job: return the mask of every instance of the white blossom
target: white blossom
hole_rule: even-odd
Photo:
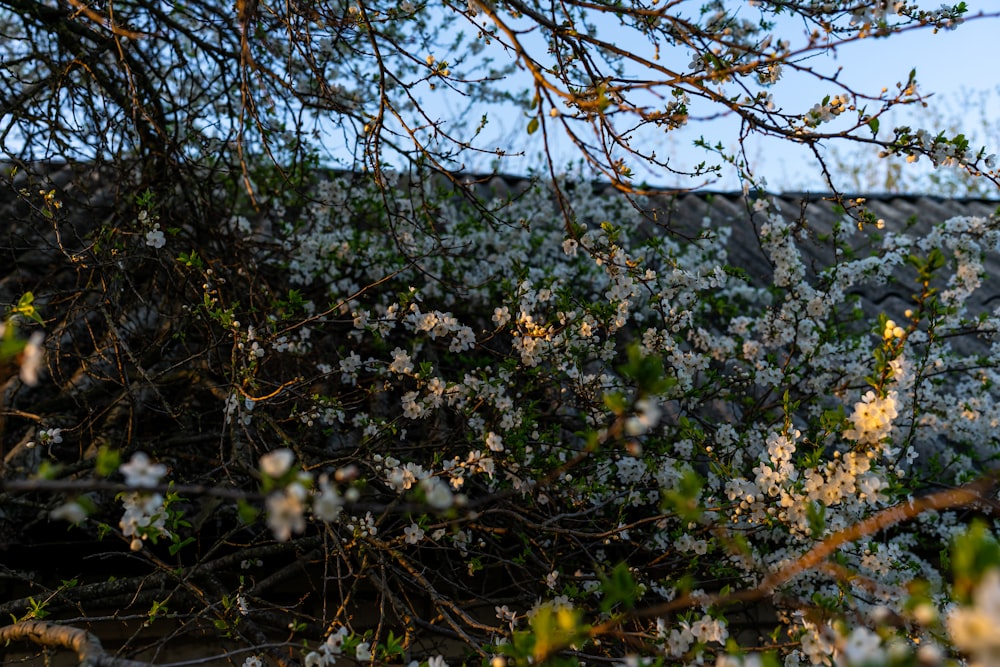
[[[126,484],[131,487],[155,487],[166,473],[166,467],[161,464],[154,464],[144,452],[135,452],[129,462],[120,466],[119,471],[125,478]]]
[[[291,469],[295,456],[291,449],[285,448],[281,448],[272,451],[262,456],[259,461],[261,471],[270,478],[277,479],[282,477]]]

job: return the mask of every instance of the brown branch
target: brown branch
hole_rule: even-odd
[[[210,561],[205,561],[192,566],[180,573],[172,571],[159,571],[143,575],[93,583],[59,590],[58,601],[106,601],[112,598],[119,599],[124,596],[135,600],[137,590],[166,590],[169,585],[177,584],[179,577],[195,577],[207,572],[226,571],[234,571],[238,569],[242,560],[277,556],[299,549],[304,550],[311,549],[322,543],[321,537],[312,536],[281,543],[274,543],[246,548]],[[0,616],[24,614],[30,607],[31,598],[22,598],[0,604]],[[55,609],[51,605],[47,610]]]
[[[234,500],[258,500],[262,498],[262,494],[256,492],[214,485],[159,484],[154,486],[138,487],[122,483],[97,479],[85,480],[49,480],[37,479],[0,480],[0,493],[23,493],[34,492],[57,493],[61,492],[72,493],[82,493],[90,491],[99,491],[120,492],[137,491],[153,493],[176,493],[183,496],[206,496],[224,498]]]
[[[827,558],[845,545],[914,518],[927,511],[937,511],[966,506],[985,500],[1000,478],[1000,470],[991,472],[970,484],[902,502],[882,510],[864,520],[838,531],[819,542],[789,565],[778,571],[768,574],[757,587],[724,595],[685,594],[672,601],[639,610],[631,614],[620,616],[594,626],[589,634],[594,637],[615,632],[622,623],[632,618],[648,618],[666,615],[696,605],[711,606],[759,600],[774,592],[777,588],[805,571],[824,568]]]
[[[116,657],[107,653],[98,638],[82,629],[34,620],[29,620],[0,628],[0,643],[12,641],[27,641],[41,646],[63,648],[76,652],[81,667],[151,667],[151,663],[137,661]]]
[[[70,4],[94,23],[120,37],[126,37],[132,39],[139,39],[146,36],[142,33],[131,31],[115,24],[111,16],[107,17],[102,16],[97,12],[79,0],[67,0]]]

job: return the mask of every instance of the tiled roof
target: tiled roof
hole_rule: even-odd
[[[916,239],[926,236],[934,226],[956,217],[979,217],[988,219],[1000,227],[1000,201],[976,199],[946,199],[930,196],[870,195],[841,198],[845,205],[838,205],[830,196],[804,193],[788,193],[778,195],[768,194],[767,199],[784,218],[801,229],[798,244],[811,279],[818,270],[834,265],[834,245],[830,239],[831,231],[837,222],[850,236],[847,242],[859,258],[868,256],[878,248],[886,234],[904,232]],[[730,263],[745,269],[758,284],[770,284],[770,265],[758,242],[758,233],[767,216],[753,211],[745,196],[739,193],[691,193],[668,198],[661,208],[678,227],[696,230],[704,216],[711,216],[712,225],[728,225],[733,230],[728,249]],[[906,310],[914,306],[913,294],[920,291],[914,267],[905,264],[895,268],[890,281],[882,285],[865,285],[854,290],[867,321],[874,321],[881,312],[900,322]],[[970,317],[1000,309],[1000,253],[992,248],[985,256],[981,287],[974,292],[967,306]],[[952,348],[958,353],[973,354],[985,351],[984,340],[969,335],[952,339]],[[880,230],[868,224],[859,232],[856,208],[849,215],[844,208],[863,198],[863,207],[884,225]],[[944,289],[948,276],[941,275],[936,285]]]
[[[760,244],[759,233],[768,216],[754,209],[753,201],[764,196],[774,210],[800,231],[797,242],[811,281],[817,272],[834,264],[835,248],[830,234],[838,222],[855,257],[869,257],[880,245],[887,234],[904,232],[917,239],[927,235],[934,226],[956,217],[980,217],[1000,227],[1000,200],[887,194],[841,196],[838,200],[828,194],[806,193],[752,193],[695,191],[691,192],[636,199],[637,205],[645,211],[651,224],[647,233],[675,233],[695,238],[707,228],[726,226],[733,229],[727,250],[730,265],[743,269],[757,285],[771,285],[771,266]],[[915,270],[906,264],[896,267],[889,282],[883,285],[864,285],[849,293],[857,296],[866,321],[874,321],[881,312],[893,319],[901,320],[914,303],[913,294],[919,291]],[[982,283],[967,305],[969,317],[1000,309],[1000,254],[994,248],[985,256]],[[487,181],[477,181],[477,186],[496,194],[505,195],[528,186],[524,181],[494,178]],[[960,336],[952,339],[952,349],[959,353],[972,354],[985,351],[982,338]],[[861,232],[857,223],[862,210],[871,215],[871,220],[882,221],[881,228],[867,224]],[[622,196],[609,187],[597,190],[609,197]],[[566,199],[572,207],[574,185],[568,185]],[[935,285],[944,288],[949,277],[943,274]],[[577,215],[586,216],[587,211],[574,211]]]

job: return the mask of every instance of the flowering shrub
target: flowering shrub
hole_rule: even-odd
[[[1000,244],[997,216],[887,222],[838,191],[818,149],[835,137],[998,184],[995,156],[964,137],[900,126],[878,140],[880,121],[893,106],[922,102],[914,72],[894,89],[865,94],[816,69],[807,56],[911,28],[952,29],[969,13],[965,2],[926,11],[909,2],[592,3],[470,2],[148,3],[8,7],[0,0],[5,108],[0,146],[11,159],[3,289],[0,513],[1,563],[10,587],[0,639],[74,647],[85,665],[110,663],[99,641],[77,626],[110,619],[128,631],[121,650],[158,662],[173,645],[211,638],[215,657],[254,667],[270,662],[325,667],[344,661],[415,665],[896,665],[995,664],[999,547],[995,537],[1000,312],[981,296]],[[685,171],[654,150],[661,135],[720,112],[740,118],[744,131],[784,137],[814,150],[840,213],[829,225],[778,206],[738,151],[699,139],[710,160]],[[639,183],[639,166],[654,174],[710,179],[729,166],[746,185],[736,209],[723,216],[706,195],[701,222],[674,225],[674,201]],[[454,173],[518,151],[482,133],[511,107],[547,161],[550,177],[509,181]],[[816,77],[831,89],[819,99],[778,104],[770,89],[790,74]],[[579,150],[587,170],[557,170],[555,133]],[[796,42],[773,36],[776,21],[787,12],[807,26]],[[450,124],[431,115],[430,99],[466,109]],[[906,304],[876,298],[891,282],[911,296]],[[498,105],[495,115],[468,113],[467,102]],[[614,196],[587,183],[595,173],[611,184]],[[85,164],[36,161],[83,155]],[[352,171],[324,171],[323,159]]]
[[[956,594],[947,561],[940,559],[968,523],[955,509],[975,498],[992,503],[992,486],[945,498],[928,492],[969,482],[994,459],[998,405],[984,388],[997,382],[996,313],[968,311],[988,257],[995,257],[1000,237],[994,218],[944,220],[920,236],[884,225],[875,243],[846,215],[827,239],[802,240],[803,221],[788,217],[767,198],[748,199],[745,223],[757,228],[770,279],[751,280],[755,267],[731,264],[728,221],[709,218],[687,239],[654,226],[645,212],[658,204],[574,190],[575,217],[564,225],[548,186],[538,181],[511,198],[464,200],[415,173],[393,192],[349,175],[315,181],[310,202],[293,211],[277,197],[267,203],[274,238],[242,239],[239,218],[228,225],[254,271],[211,249],[184,251],[184,238],[169,240],[154,261],[194,298],[171,314],[132,315],[121,336],[158,330],[157,318],[177,318],[174,340],[145,371],[160,418],[147,411],[126,464],[112,446],[97,453],[94,484],[50,465],[33,473],[73,496],[49,495],[48,515],[114,550],[116,538],[160,572],[170,556],[215,584],[213,627],[258,652],[275,629],[267,583],[295,553],[314,592],[279,615],[296,640],[275,652],[315,665],[332,665],[343,652],[362,660],[538,662],[608,659],[679,663],[890,664],[984,655],[993,639],[981,636],[996,570],[966,566],[967,593]],[[904,311],[869,318],[844,295],[908,279],[914,299]],[[37,438],[56,461],[78,445],[80,426],[48,416]],[[187,376],[184,392],[167,394],[177,361],[211,341],[196,357],[213,381]],[[170,436],[166,423],[212,425],[222,440]],[[829,244],[831,265],[806,264],[804,246]],[[219,557],[247,564],[238,577],[212,573]],[[952,342],[964,335],[983,339],[973,354],[956,353]],[[197,614],[204,601],[179,597],[173,613]],[[154,594],[139,601],[155,619],[166,597]],[[367,604],[378,604],[380,622],[362,621]],[[125,509],[112,524],[114,490]],[[143,233],[129,242],[149,249]],[[229,536],[202,544],[205,533]],[[212,555],[225,543],[232,556]]]

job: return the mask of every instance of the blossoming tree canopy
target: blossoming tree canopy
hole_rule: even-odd
[[[0,1],[4,88],[1,141],[6,160],[0,299],[5,305],[0,360],[10,365],[0,393],[0,567],[7,573],[0,640],[72,647],[86,665],[120,654],[143,661],[329,665],[345,660],[409,665],[740,664],[944,665],[963,657],[989,664],[1000,558],[995,521],[1000,317],[995,302],[1000,236],[994,202],[954,202],[952,208],[837,193],[803,199],[767,194],[726,136],[702,142],[712,160],[688,172],[694,186],[731,167],[746,181],[745,192],[702,196],[652,192],[639,173],[685,175],[655,150],[663,134],[721,112],[740,118],[744,128],[816,148],[839,139],[910,155],[995,183],[994,157],[957,136],[903,126],[879,140],[879,120],[892,106],[921,100],[915,75],[872,94],[817,69],[809,54],[902,30],[961,29],[967,3],[928,8],[914,2],[406,2],[60,4]],[[548,178],[503,179],[489,169],[528,146],[548,156]],[[781,86],[795,74],[820,77],[831,89],[821,100],[784,100]],[[559,135],[575,146],[583,166],[562,172],[553,152]],[[505,118],[517,118],[516,142],[489,133]]]
[[[725,169],[748,170],[751,166],[723,140],[703,135],[704,162],[688,167],[670,159],[668,136],[677,129],[727,115],[741,124],[738,142],[754,134],[805,144],[822,164],[822,145],[839,140],[970,170],[995,180],[995,159],[960,135],[944,136],[933,128],[881,127],[890,108],[924,101],[917,73],[903,70],[874,90],[859,89],[814,55],[828,54],[860,40],[883,39],[908,30],[947,31],[976,15],[967,2],[929,6],[919,2],[681,0],[621,3],[529,0],[448,3],[323,0],[307,4],[204,2],[196,7],[127,0],[111,11],[33,2],[0,4],[5,38],[3,84],[11,95],[1,103],[4,153],[26,159],[98,159],[128,155],[142,157],[144,183],[235,169],[253,199],[266,194],[252,155],[269,156],[287,176],[320,163],[375,171],[416,162],[446,170],[524,172],[522,156],[546,155],[553,170],[581,157],[588,169],[628,191],[667,181],[685,187],[711,184]],[[826,89],[817,99],[803,99],[799,91],[806,80],[822,82]],[[160,247],[163,231],[154,224],[144,233],[151,247]]]
[[[619,224],[592,225],[580,218],[576,243],[568,243],[556,201],[541,183],[497,204],[510,220],[531,219],[530,226],[492,224],[446,190],[417,191],[433,208],[437,235],[395,230],[401,248],[387,247],[377,207],[387,195],[376,183],[342,177],[315,182],[324,199],[273,223],[274,239],[255,240],[235,216],[226,227],[230,244],[190,250],[184,233],[170,234],[166,249],[149,246],[140,217],[122,238],[128,251],[107,249],[106,270],[134,278],[151,262],[160,285],[180,285],[175,304],[121,300],[114,330],[119,350],[158,340],[141,371],[151,379],[135,421],[104,411],[15,424],[13,435],[36,443],[9,458],[25,478],[20,490],[35,493],[52,523],[109,557],[135,552],[145,565],[134,582],[172,575],[171,562],[215,585],[224,604],[210,621],[252,649],[275,643],[270,582],[297,572],[321,592],[281,617],[309,647],[298,659],[328,665],[341,653],[377,660],[421,649],[428,660],[457,646],[505,659],[543,661],[572,645],[607,658],[638,650],[615,642],[615,629],[628,622],[648,654],[693,661],[730,654],[729,640],[807,663],[831,655],[886,655],[897,637],[878,623],[888,613],[911,619],[932,636],[950,599],[948,571],[926,555],[935,543],[944,549],[963,521],[949,511],[982,490],[912,502],[943,483],[961,485],[993,455],[989,434],[998,406],[981,387],[995,376],[997,318],[976,295],[986,263],[997,261],[998,231],[990,217],[962,217],[910,229],[891,219],[873,244],[844,211],[833,213],[839,241],[799,237],[807,222],[782,212],[778,197],[746,208],[772,273],[753,280],[731,263],[733,223],[706,208],[694,216],[705,232],[691,241],[644,233],[649,220],[627,200],[578,190],[580,209]],[[97,351],[48,363],[35,392],[55,392],[79,372],[89,388],[78,400],[93,401],[122,384],[82,365]],[[842,626],[811,620],[812,599],[839,591],[847,572],[875,583],[848,599],[872,624]],[[777,604],[779,642],[748,640],[738,628],[752,608],[727,604],[727,588]],[[873,322],[845,295],[863,286],[874,291],[890,280],[904,282],[909,306]],[[157,588],[130,605],[155,619],[168,593],[174,613],[204,614],[204,599]],[[73,605],[111,595],[97,571],[58,595]],[[385,631],[350,601],[352,595],[387,606]],[[805,254],[831,241],[841,249],[823,269]],[[88,456],[78,454],[83,426],[105,440]],[[462,598],[473,592],[499,611],[485,620]],[[357,207],[372,212],[365,227],[341,224]],[[32,613],[27,591],[8,606],[22,618]],[[451,620],[446,628],[431,621],[418,598]],[[369,573],[383,566],[388,585],[371,587]],[[246,252],[255,269],[231,263],[232,252]],[[354,573],[338,584],[326,577],[330,567]],[[128,355],[100,347],[116,364],[135,363]],[[13,406],[22,411],[38,396],[20,392]],[[296,640],[271,651],[285,657],[299,650]],[[971,647],[955,615],[956,646]],[[329,595],[344,596],[343,606],[323,611]],[[963,336],[976,344],[958,353]]]

